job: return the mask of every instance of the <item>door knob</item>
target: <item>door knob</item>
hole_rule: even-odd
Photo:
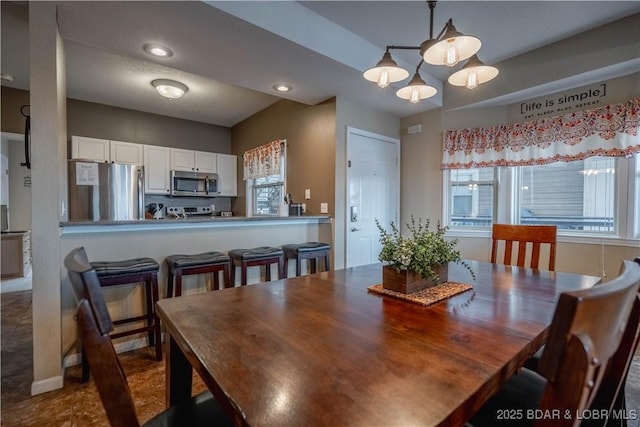
[[[353,232],[359,231],[362,230],[362,229],[354,227],[352,227],[351,230]]]

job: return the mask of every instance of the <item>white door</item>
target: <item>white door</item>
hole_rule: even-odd
[[[390,222],[398,223],[400,186],[399,181],[399,140],[355,129],[349,127],[347,138],[347,198],[346,238],[347,267],[362,265],[379,262],[378,257],[381,248],[376,220],[387,229]]]

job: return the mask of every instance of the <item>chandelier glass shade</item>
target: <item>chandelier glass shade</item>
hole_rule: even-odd
[[[423,63],[453,67],[463,61],[468,60],[464,67],[450,76],[448,82],[455,86],[463,86],[471,89],[494,78],[499,74],[497,68],[485,65],[477,58],[477,53],[481,47],[482,43],[478,37],[463,34],[456,29],[450,18],[440,33],[437,37],[433,38],[433,17],[436,1],[427,1],[430,11],[430,38],[417,46],[388,46],[381,60],[372,68],[363,73],[364,79],[377,83],[379,87],[384,88],[392,83],[401,81],[409,77],[409,72],[400,66],[392,59],[390,49],[419,50],[421,59],[416,69],[416,73],[406,87],[402,88],[396,92],[397,96],[415,103],[435,95],[438,90],[434,87],[427,85],[420,75],[420,68]]]
[[[366,71],[363,75],[365,79],[377,83],[379,87],[383,88],[388,86],[391,82],[397,82],[406,79],[409,75],[408,71],[398,66],[396,62],[392,59],[389,51],[387,50],[380,61],[376,65],[376,66]]]
[[[454,66],[460,62],[470,57],[479,51],[482,43],[477,37],[465,35],[457,31],[452,22],[447,25],[447,30],[440,40],[430,45],[422,54],[423,59],[427,64],[438,65]]]
[[[467,62],[463,68],[449,76],[448,81],[451,84],[455,86],[464,86],[469,89],[473,89],[481,84],[491,80],[499,74],[499,70],[495,67],[486,65],[478,59],[477,55],[473,55]]]
[[[407,86],[400,89],[395,94],[400,98],[408,100],[412,103],[418,103],[420,100],[429,98],[433,96],[437,93],[437,89],[435,87],[427,85],[425,81],[420,76],[419,72],[416,71],[412,79]]]

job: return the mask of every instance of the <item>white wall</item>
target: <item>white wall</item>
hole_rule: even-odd
[[[30,77],[30,98],[32,125],[32,213],[46,212],[46,215],[32,215],[33,292],[33,381],[31,389],[33,395],[59,388],[63,386],[60,320],[61,316],[59,270],[60,249],[59,228],[61,201],[66,199],[66,87],[64,63],[64,48],[57,24],[56,4],[45,2],[29,2]]]

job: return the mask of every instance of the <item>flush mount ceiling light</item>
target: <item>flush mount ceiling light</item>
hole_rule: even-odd
[[[392,83],[401,81],[409,77],[409,72],[398,66],[391,56],[390,51],[394,49],[409,50],[419,50],[421,58],[414,76],[407,86],[397,91],[396,95],[401,98],[409,100],[414,103],[432,96],[438,92],[435,88],[426,84],[419,74],[420,67],[425,62],[432,65],[442,65],[453,67],[461,61],[470,59],[463,69],[455,73],[448,79],[452,85],[465,86],[471,89],[496,77],[498,73],[497,68],[485,65],[477,58],[476,54],[481,46],[481,42],[477,37],[465,35],[456,30],[451,18],[447,21],[444,27],[436,38],[433,37],[433,27],[434,11],[437,1],[427,1],[430,11],[430,38],[417,46],[387,46],[382,59],[376,66],[364,72],[364,79],[377,83],[382,89]],[[465,80],[462,84],[458,84],[461,80]]]
[[[292,90],[292,86],[286,84],[281,83],[274,85],[272,88],[277,91],[280,92],[289,92]]]
[[[159,94],[171,100],[181,98],[184,93],[188,91],[188,87],[181,83],[176,81],[165,79],[152,80],[151,84],[155,87]]]
[[[166,58],[171,57],[174,53],[168,48],[155,44],[145,44],[143,47],[144,51],[147,53],[157,57]]]

